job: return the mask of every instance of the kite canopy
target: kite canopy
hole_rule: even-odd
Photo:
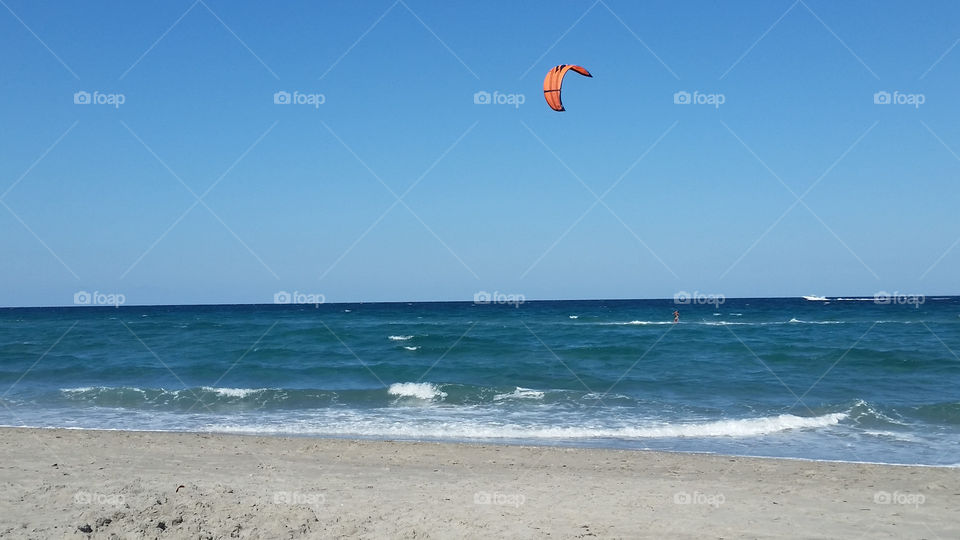
[[[584,67],[573,65],[558,65],[548,71],[544,80],[544,96],[549,106],[556,111],[565,111],[561,101],[561,87],[564,76],[570,69],[586,77],[593,77]]]

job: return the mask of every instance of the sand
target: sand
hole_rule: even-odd
[[[960,538],[960,469],[819,462],[654,452],[434,443],[365,441],[221,435],[2,428],[0,434],[0,538],[321,538],[342,537],[387,538],[879,538]]]

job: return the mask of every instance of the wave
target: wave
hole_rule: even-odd
[[[415,336],[411,335],[391,335],[387,338],[393,341],[406,341],[411,339]]]
[[[812,417],[800,417],[788,414],[766,417],[693,423],[666,424],[649,426],[593,427],[577,426],[548,427],[539,425],[500,424],[491,422],[467,421],[399,422],[388,419],[349,419],[330,424],[302,422],[279,425],[264,424],[256,425],[221,424],[211,425],[210,430],[215,432],[375,437],[390,437],[420,439],[509,439],[519,440],[542,439],[565,440],[600,439],[714,438],[719,437],[745,438],[796,430],[809,430],[836,425],[848,416],[844,412]]]
[[[517,387],[512,393],[504,393],[495,395],[493,399],[497,401],[505,399],[541,399],[545,396],[544,392],[527,388]]]
[[[202,410],[214,406],[221,406],[229,404],[242,404],[258,397],[260,402],[267,401],[279,402],[288,397],[288,390],[269,388],[233,388],[195,387],[173,390],[160,388],[116,387],[89,387],[63,388],[58,391],[67,402],[103,407],[139,409],[181,410],[185,408]]]
[[[809,324],[843,324],[845,321],[808,321],[800,320],[795,318],[791,318],[788,322],[790,323]]]
[[[64,388],[59,390],[62,392],[68,394],[78,394],[85,393],[101,389],[108,388],[106,387],[78,387],[74,388]],[[132,387],[128,387],[125,389],[133,391],[138,391],[142,392],[142,390],[138,388]]]
[[[532,388],[520,386],[487,386],[426,382],[397,382],[385,387],[357,388],[276,388],[192,387],[179,389],[95,386],[63,388],[51,394],[38,394],[29,398],[30,403],[56,407],[68,407],[77,414],[83,414],[76,408],[85,407],[163,413],[184,413],[244,414],[251,411],[301,413],[329,410],[368,412],[374,416],[412,406],[437,405],[453,414],[463,410],[487,411],[495,416],[503,413],[561,415],[593,408],[599,404],[651,418],[657,415],[644,400],[622,394],[604,394],[581,390]],[[821,412],[843,415],[855,429],[894,430],[914,429],[919,425],[960,426],[960,402],[948,401],[915,405],[882,406],[857,400]],[[806,423],[810,417],[787,416],[765,417],[785,423],[791,419]],[[815,418],[834,418],[829,415]],[[683,429],[694,429],[685,424]]]
[[[913,443],[922,442],[922,439],[908,433],[902,433],[890,431],[866,430],[862,433],[866,435],[892,441]]]
[[[679,324],[686,325],[719,326],[760,326],[790,324],[842,324],[846,321],[808,321],[792,318],[788,321],[758,321],[754,322],[732,321],[721,320],[719,321],[685,321],[681,320]],[[600,325],[615,325],[619,326],[628,325],[663,325],[678,324],[671,321],[654,321],[634,320],[626,322],[609,322],[593,323]],[[742,314],[730,314],[734,316],[742,316]]]
[[[404,349],[410,351],[415,351],[420,349],[420,346],[403,346]]]
[[[436,385],[429,383],[420,383],[407,382],[403,383],[392,383],[387,391],[391,395],[402,397],[410,397],[425,400],[433,400],[437,398],[441,399],[449,395],[445,392],[442,392]]]
[[[634,320],[627,322],[620,322],[598,323],[596,324],[605,325],[656,325],[675,324],[671,321],[652,321]]]
[[[960,401],[956,402],[949,402],[934,404],[930,404],[918,406],[906,412],[911,416],[926,422],[930,422],[940,424],[947,424],[960,425]]]
[[[387,409],[427,403],[442,404],[448,407],[503,407],[512,410],[526,403],[565,407],[583,406],[597,399],[624,406],[635,405],[636,399],[620,394],[595,394],[588,391],[572,389],[537,389],[518,386],[487,386],[464,384],[421,382],[398,382],[385,387],[357,388],[242,388],[192,387],[179,389],[120,387],[88,387],[62,388],[52,394],[41,394],[35,398],[51,406],[93,407],[162,412],[206,411],[226,414],[257,410],[313,411],[329,408],[341,408],[351,410]]]
[[[201,387],[203,391],[211,392],[218,395],[230,397],[237,397],[242,398],[255,393],[264,391],[268,389],[258,389],[236,388],[225,388]]]

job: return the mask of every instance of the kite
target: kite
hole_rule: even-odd
[[[549,106],[554,110],[560,112],[565,110],[561,102],[561,87],[564,76],[570,69],[586,77],[593,77],[585,68],[580,66],[563,64],[565,65],[559,65],[549,70],[544,80],[544,96]]]

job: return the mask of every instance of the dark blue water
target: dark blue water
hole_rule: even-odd
[[[960,357],[960,298],[925,298],[922,303],[879,305],[869,300],[729,299],[718,305],[675,305],[672,300],[528,302],[519,306],[453,303],[2,309],[0,320],[0,424],[18,426],[226,432],[401,439],[459,440],[698,451],[836,460],[949,465],[960,465]],[[671,312],[679,306],[681,322],[673,325]]]

